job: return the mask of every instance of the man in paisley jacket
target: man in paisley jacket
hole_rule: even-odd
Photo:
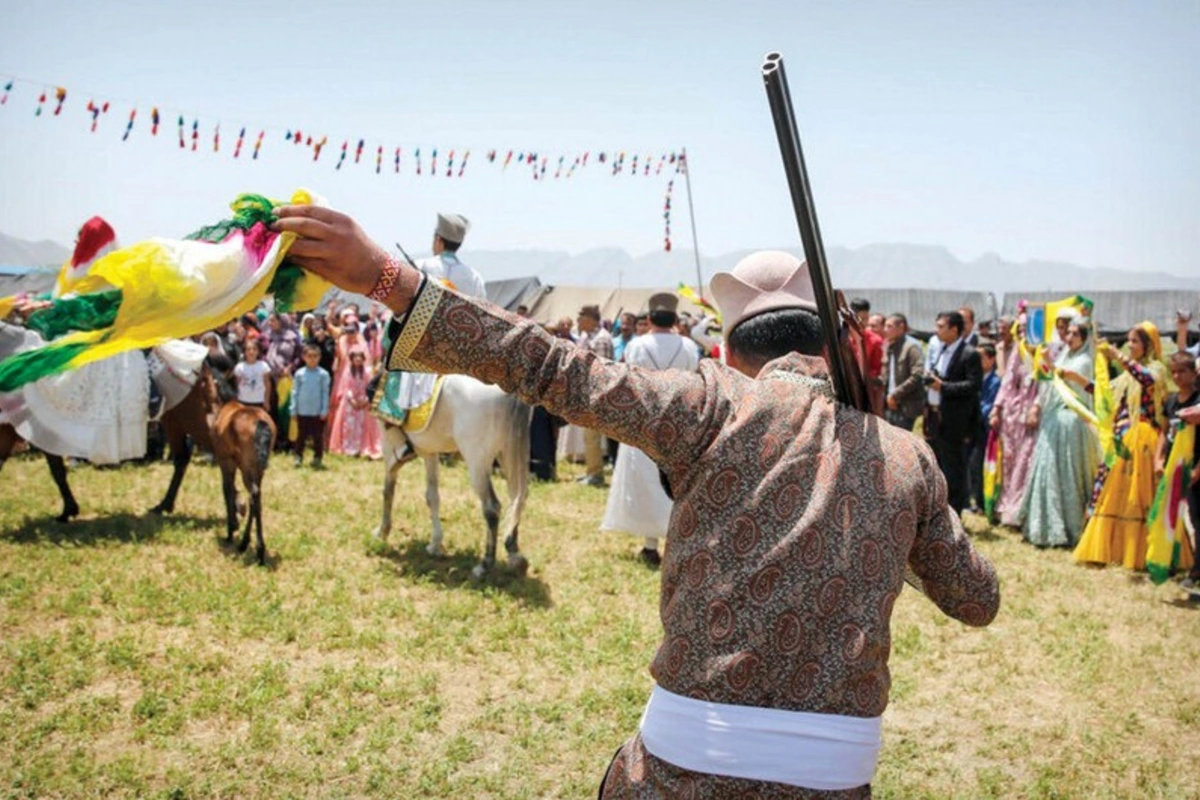
[[[562,417],[643,449],[664,469],[676,496],[662,568],[660,610],[664,636],[649,669],[656,682],[640,730],[618,750],[603,781],[601,797],[869,797],[889,687],[890,616],[909,565],[929,597],[945,613],[972,626],[988,625],[999,609],[999,587],[992,565],[975,551],[947,502],[946,484],[928,446],[912,434],[833,401],[808,272],[794,256],[780,252],[756,253],[711,283],[725,320],[728,367],[707,359],[697,371],[646,371],[606,360],[545,334],[536,324],[435,284],[394,260],[348,217],[328,209],[285,206],[275,227],[301,235],[289,254],[294,261],[351,291],[370,294],[396,312],[388,367],[464,373],[499,386]]]

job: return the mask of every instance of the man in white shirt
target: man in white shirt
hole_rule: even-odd
[[[658,466],[642,451],[630,445],[622,445],[618,453],[601,530],[623,532],[645,539],[639,557],[647,566],[658,567],[661,561],[658,545],[659,539],[666,537],[673,504],[661,484]],[[699,357],[692,341],[676,333],[678,297],[670,293],[657,293],[649,299],[649,318],[651,329],[648,334],[632,339],[625,351],[625,363],[650,370],[682,369],[691,371],[697,369]]]
[[[417,267],[431,277],[465,295],[483,298],[487,296],[484,281],[478,272],[458,259],[458,251],[470,227],[469,221],[461,215],[452,213],[439,213],[433,239],[432,256],[417,262]]]
[[[453,213],[439,213],[432,243],[432,256],[416,262],[416,266],[431,279],[464,295],[486,299],[485,283],[479,273],[459,259],[457,253],[470,227],[469,221],[461,215]],[[377,391],[372,410],[384,421],[397,425],[403,424],[407,411],[420,406],[432,396],[437,374],[417,372],[395,372],[387,375]],[[406,443],[406,450],[400,456],[401,462],[416,456],[410,443]]]

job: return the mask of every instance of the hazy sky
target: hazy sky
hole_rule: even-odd
[[[1089,265],[1190,274],[1200,273],[1200,146],[1200,2],[1024,0],[919,2],[452,2],[424,3],[68,2],[0,0],[0,73],[65,86],[70,93],[62,116],[33,117],[38,89],[19,81],[0,113],[0,232],[69,243],[79,223],[95,212],[110,218],[124,242],[151,235],[180,235],[219,217],[239,191],[286,195],[297,186],[310,187],[353,214],[377,239],[427,251],[435,210],[459,210],[475,222],[468,245],[480,249],[621,247],[636,255],[661,248],[664,177],[614,177],[593,164],[569,180],[535,182],[512,165],[506,173],[484,163],[487,149],[535,150],[552,156],[617,149],[655,155],[684,146],[690,154],[700,249],[704,252],[799,244],[758,68],[765,51],[783,51],[826,245],[900,241],[945,245],[963,259],[994,251],[1009,259],[1047,258]],[[422,152],[472,149],[463,179],[415,178],[409,153]],[[241,125],[268,130],[260,160],[231,159],[232,143]],[[282,138],[296,127],[331,140],[319,162]],[[677,181],[673,219],[675,246],[691,247],[685,196]],[[177,148],[176,116],[200,119],[200,152]],[[363,164],[333,170],[342,139],[367,139]],[[92,135],[86,102],[113,102]],[[163,108],[163,130],[148,136],[150,105]],[[120,139],[132,103],[139,115],[129,142]],[[406,151],[400,177],[391,172],[395,146]],[[221,122],[222,152],[211,150],[212,126]],[[374,173],[374,151],[385,146],[383,175]]]

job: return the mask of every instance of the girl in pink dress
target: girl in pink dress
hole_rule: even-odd
[[[366,388],[373,374],[366,364],[367,356],[365,348],[358,346],[350,349],[348,367],[340,384],[340,398],[332,418],[329,450],[345,455],[377,458],[381,457],[381,434],[376,420],[370,412]]]
[[[350,353],[353,349],[366,349],[357,318],[353,313],[348,310],[342,314],[336,345],[333,368],[331,372],[332,384],[330,407],[329,411],[330,419],[334,419],[345,393],[344,386],[351,364]],[[333,425],[327,429],[327,445],[332,443]]]

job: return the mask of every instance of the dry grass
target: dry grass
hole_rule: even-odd
[[[58,502],[43,463],[26,457],[4,467],[0,505],[0,795],[15,797],[590,797],[612,751],[634,729],[650,685],[646,666],[658,639],[657,578],[633,559],[636,541],[596,534],[604,493],[567,483],[535,486],[522,532],[532,571],[523,581],[503,572],[483,589],[466,580],[482,548],[481,520],[461,467],[444,470],[443,512],[449,557],[434,560],[423,553],[428,534],[419,467],[402,472],[391,548],[372,543],[382,466],[337,459],[321,474],[276,459],[267,475],[265,522],[271,566],[265,570],[223,547],[220,492],[215,470],[197,465],[187,477],[176,516],[161,521],[138,513],[159,498],[169,473],[165,466],[73,471],[84,517],[66,526],[53,522]],[[1200,614],[1176,594],[1118,569],[1099,571],[1075,567],[1065,552],[1037,552],[1010,534],[979,530],[978,543],[1002,571],[1005,606],[993,627],[977,632],[950,621],[910,592],[895,607],[892,697],[875,792],[882,797],[1200,797],[1194,742],[1200,723]]]

